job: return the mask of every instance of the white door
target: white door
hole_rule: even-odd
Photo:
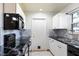
[[[32,47],[31,45],[32,50],[38,50],[42,49],[41,50],[49,48],[48,47],[48,40],[46,28],[46,20],[44,19],[45,20],[42,19],[38,20],[40,19],[36,19],[34,20],[33,18],[32,23],[32,39],[31,37],[32,41]],[[38,46],[40,46],[40,49],[38,49]]]

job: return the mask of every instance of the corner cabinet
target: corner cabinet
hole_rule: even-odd
[[[50,38],[49,40],[50,50],[53,54],[55,56],[67,56],[67,45],[56,40]]]
[[[63,13],[59,13],[55,15],[52,20],[52,28],[55,29],[71,29],[71,22],[72,18],[71,20],[71,15],[68,15]]]

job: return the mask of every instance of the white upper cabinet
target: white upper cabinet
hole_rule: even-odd
[[[59,21],[58,17],[59,19],[58,15],[56,15],[53,17],[52,26],[53,24],[52,28],[54,29],[59,27],[59,24],[58,26],[59,22]]]
[[[59,13],[53,17],[52,26],[53,29],[71,29],[71,15],[68,15],[63,13]]]

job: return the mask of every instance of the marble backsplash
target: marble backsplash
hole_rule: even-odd
[[[61,32],[63,31],[60,32],[57,34],[61,36],[62,35],[70,39],[77,40],[79,40],[79,35],[77,34],[72,34],[72,32],[68,31],[67,32],[65,35]],[[55,32],[54,33],[53,29],[49,29],[49,36],[57,36]]]

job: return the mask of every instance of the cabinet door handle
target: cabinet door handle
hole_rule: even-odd
[[[58,46],[56,47],[60,48],[62,47]]]

